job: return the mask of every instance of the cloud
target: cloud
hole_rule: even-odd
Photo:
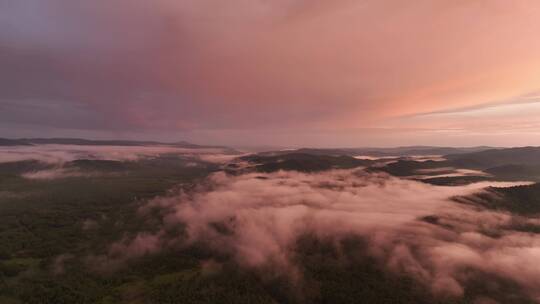
[[[79,159],[109,160],[122,161],[135,161],[142,158],[155,157],[165,154],[171,154],[182,155],[187,158],[193,158],[211,162],[218,162],[226,161],[236,156],[223,155],[223,149],[217,148],[204,148],[198,149],[182,148],[162,146],[94,146],[72,145],[61,145],[51,144],[49,145],[42,145],[11,147],[0,147],[0,163],[30,160],[36,160],[47,163],[63,163]]]
[[[143,233],[135,237],[136,244],[150,237],[151,250],[132,249],[149,247],[135,244],[119,246],[118,256],[149,252],[175,244],[203,243],[216,252],[231,256],[239,265],[252,269],[268,269],[301,280],[301,270],[295,263],[295,247],[302,236],[312,235],[322,240],[342,240],[353,235],[367,240],[369,254],[376,258],[388,270],[412,276],[439,295],[462,296],[467,284],[476,277],[470,270],[511,280],[523,288],[533,297],[538,298],[540,271],[533,262],[540,252],[540,236],[515,230],[515,225],[539,219],[529,219],[502,212],[489,211],[475,206],[456,203],[451,197],[475,193],[489,186],[505,187],[524,183],[485,182],[457,187],[434,186],[381,174],[370,174],[360,170],[336,170],[314,174],[290,172],[229,176],[223,173],[216,173],[196,189],[176,196],[154,199],[139,211],[142,216],[149,216],[151,210],[159,210],[164,222],[163,231],[184,224],[187,239],[167,238],[163,232],[149,236]]]
[[[246,154],[242,154],[238,155],[238,154],[234,155],[228,154],[204,154],[198,155],[198,158],[203,161],[213,163],[226,163],[231,161],[236,158],[244,156],[250,154],[248,153]]]
[[[82,223],[81,225],[83,230],[92,230],[98,228],[99,226],[98,222],[92,219],[85,219]]]
[[[74,258],[75,257],[71,254],[62,254],[55,257],[53,262],[51,266],[51,270],[54,275],[60,275],[64,274],[65,270],[65,265],[69,260]]]
[[[113,243],[109,248],[106,254],[98,255],[90,255],[85,258],[86,263],[94,270],[104,274],[111,273],[121,268],[127,262],[133,259],[158,252],[168,244],[162,239],[162,232],[155,233],[155,234],[143,232],[131,238],[126,236],[120,240]]]
[[[466,169],[460,169],[452,167],[440,167],[442,168],[424,169],[419,169],[415,171],[418,175],[409,176],[406,178],[425,179],[437,178],[450,177],[458,177],[473,176],[486,177],[490,177],[491,175],[482,171],[478,170]]]
[[[92,176],[96,176],[96,173],[81,172],[81,171],[75,169],[55,168],[54,169],[50,169],[35,171],[27,172],[20,175],[23,177],[29,179],[43,179],[41,180],[55,179],[71,177]]]
[[[297,143],[299,138],[314,144],[310,130],[321,130],[331,134],[322,136],[327,143],[343,130],[385,127],[390,117],[487,104],[537,92],[540,44],[536,38],[540,30],[537,14],[540,6],[529,1],[509,4],[500,0],[490,2],[420,1],[406,5],[390,1],[308,1],[304,0],[252,1],[238,0],[225,4],[215,0],[157,0],[150,3],[139,0],[94,1],[75,5],[69,0],[30,0],[23,3],[5,3],[0,8],[1,73],[0,121],[69,129],[129,131],[142,130],[181,131],[192,136],[204,136],[223,142],[227,132],[248,133],[235,140],[244,144],[261,143],[263,133],[270,131],[283,133],[273,140],[288,144]],[[422,122],[408,122],[406,128],[423,128]],[[341,142],[352,143],[357,137],[349,133]],[[57,105],[67,109],[65,116],[54,110]],[[48,114],[39,116],[38,107]],[[299,135],[291,137],[290,129]],[[440,125],[429,124],[432,130]],[[400,125],[393,133],[403,129]]]

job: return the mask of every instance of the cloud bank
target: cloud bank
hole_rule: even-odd
[[[181,155],[190,158],[194,158],[209,162],[219,163],[224,162],[236,157],[236,155],[224,155],[222,149],[218,148],[207,148],[195,149],[160,146],[93,146],[71,145],[63,145],[51,144],[49,145],[21,146],[22,147],[0,147],[0,163],[21,161],[28,160],[35,160],[52,164],[63,163],[80,159],[104,160],[127,161],[136,161],[145,158],[157,157],[164,154],[170,154]]]
[[[519,217],[508,213],[486,210],[475,206],[456,203],[451,198],[457,195],[466,195],[481,191],[488,186],[506,187],[525,183],[486,182],[456,187],[434,186],[381,174],[372,174],[359,170],[337,170],[314,174],[284,172],[231,176],[221,173],[214,174],[203,184],[178,196],[154,199],[140,209],[140,215],[147,216],[157,209],[164,223],[158,233],[143,232],[131,239],[125,239],[112,246],[108,255],[100,258],[120,261],[156,252],[168,246],[202,243],[218,253],[230,256],[241,266],[251,269],[269,269],[301,281],[302,273],[295,260],[297,242],[302,236],[310,235],[339,244],[339,240],[353,236],[365,239],[368,245],[368,254],[374,257],[389,271],[411,276],[426,286],[435,294],[456,297],[462,296],[468,283],[482,274],[506,278],[517,284],[533,298],[540,300],[540,271],[535,262],[540,256],[540,237],[536,234],[521,232],[514,227],[524,224],[538,225],[539,219]],[[185,238],[169,238],[165,230],[185,224]]]
[[[84,176],[88,177],[93,176],[97,176],[99,173],[91,172],[82,172],[79,170],[73,169],[57,168],[50,169],[35,171],[27,172],[20,175],[23,177],[29,179],[45,180],[54,179],[73,177],[80,177]]]

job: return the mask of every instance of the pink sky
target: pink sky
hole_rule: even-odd
[[[152,1],[134,0],[94,1],[82,4],[64,0],[33,0],[22,3],[0,4],[0,63],[4,68],[0,73],[0,136],[67,136],[184,139],[200,142],[240,145],[348,146],[425,144],[442,145],[540,145],[540,1],[467,1],[311,0],[247,1],[189,0],[183,1],[161,0]]]

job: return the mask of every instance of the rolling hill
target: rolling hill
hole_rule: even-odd
[[[236,154],[240,153],[234,149],[225,146],[205,145],[199,145],[183,141],[168,143],[153,141],[114,140],[92,140],[77,138],[32,138],[10,139],[0,138],[0,146],[20,146],[43,145],[49,144],[68,145],[93,146],[162,146],[191,149],[222,149],[225,153]]]

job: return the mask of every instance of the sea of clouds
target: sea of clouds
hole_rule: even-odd
[[[26,172],[20,175],[24,178],[36,180],[47,180],[72,177],[94,177],[99,175],[99,172],[87,172],[73,168],[64,168],[64,164],[80,159],[122,161],[138,161],[142,159],[155,158],[165,154],[172,155],[176,155],[186,160],[191,160],[185,165],[190,166],[196,166],[201,162],[220,164],[225,163],[239,156],[235,154],[225,153],[224,149],[218,148],[183,148],[167,146],[117,146],[44,144],[44,145],[0,147],[0,163],[7,163],[25,161],[36,161],[50,165],[50,168],[44,168]]]
[[[46,145],[23,146],[9,147],[0,147],[0,163],[21,161],[28,160],[35,160],[43,162],[56,164],[81,159],[110,160],[123,161],[135,161],[147,157],[156,157],[163,154],[176,154],[188,156],[204,158],[204,161],[213,162],[220,162],[232,159],[238,155],[224,154],[222,148],[203,148],[197,149],[166,146],[106,146],[46,144]]]
[[[139,215],[143,217],[159,214],[163,224],[157,232],[144,231],[131,238],[126,238],[113,244],[106,255],[96,258],[100,261],[121,261],[157,252],[171,246],[203,243],[215,252],[229,256],[239,265],[250,269],[271,268],[283,275],[302,280],[301,270],[295,263],[295,247],[299,238],[307,234],[325,240],[337,241],[353,236],[365,239],[368,245],[368,254],[376,259],[389,271],[411,276],[435,293],[450,296],[462,296],[468,281],[472,279],[471,270],[512,280],[534,298],[540,298],[540,236],[515,229],[519,224],[540,225],[540,218],[524,217],[505,212],[489,210],[473,205],[456,202],[453,197],[482,192],[487,186],[504,187],[527,184],[527,182],[484,182],[461,186],[435,186],[382,174],[369,173],[358,170],[335,170],[312,174],[293,172],[279,172],[266,174],[252,173],[234,176],[220,172],[212,175],[204,182],[193,189],[171,196],[155,198],[140,208]],[[180,238],[170,236],[166,230],[184,224],[186,234]]]

